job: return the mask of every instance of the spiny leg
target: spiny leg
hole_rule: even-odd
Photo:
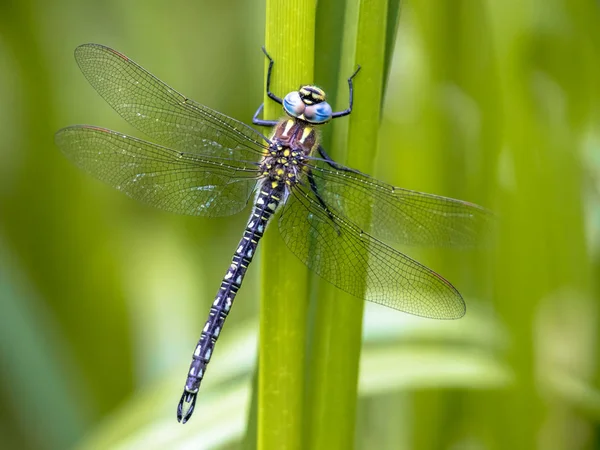
[[[278,122],[274,120],[264,120],[259,118],[260,115],[264,106],[264,103],[261,103],[261,104],[255,113],[252,119],[252,123],[259,126],[266,126],[271,127],[277,125]]]
[[[262,50],[264,54],[265,54],[269,61],[269,65],[267,74],[266,87],[266,91],[269,98],[270,98],[279,104],[282,104],[282,99],[278,97],[270,91],[270,85],[274,61],[271,56],[267,53],[266,49],[263,45]],[[264,120],[259,118],[260,115],[264,106],[263,102],[258,108],[255,113],[252,119],[252,123],[259,126],[267,126],[269,127],[277,125],[277,121],[273,120]]]
[[[363,173],[359,171],[358,170],[347,167],[337,163],[327,154],[324,148],[320,145],[318,147],[318,151],[321,156],[325,162],[326,162],[332,167],[338,170],[345,171],[345,172],[361,174]]]
[[[332,115],[332,119],[342,117],[348,115],[352,112],[353,102],[353,79],[361,69],[361,66],[359,65],[353,74],[348,78],[349,92],[349,107],[345,110],[338,112],[334,112]]]
[[[329,218],[334,225],[337,231],[338,235],[340,234],[340,230],[336,223],[335,218],[325,202],[318,191],[318,188],[315,181],[313,176],[312,171],[308,170],[308,176],[309,184],[311,189],[315,195],[318,201],[327,213]]]
[[[271,56],[267,53],[266,49],[263,45],[262,50],[263,52],[269,60],[269,65],[267,74],[266,87],[267,94],[269,98],[280,104],[282,104],[282,99],[278,97],[270,91],[270,86],[272,71],[274,63],[274,61]]]

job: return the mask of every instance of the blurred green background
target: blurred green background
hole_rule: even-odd
[[[125,448],[252,448],[251,392],[256,360],[260,263],[251,267],[203,385],[195,416],[186,427],[176,423],[175,410],[194,345],[245,222],[246,214],[220,219],[180,217],[149,209],[88,177],[69,164],[53,144],[54,131],[69,124],[89,123],[137,135],[86,83],[71,55],[80,43],[97,42],[115,48],[191,98],[248,123],[263,96],[265,3],[257,1],[12,1],[0,1],[0,447],[10,449]],[[385,96],[378,149],[375,176],[394,185],[473,201],[498,212],[500,225],[495,247],[473,252],[402,249],[450,279],[466,297],[468,315],[460,321],[442,322],[411,317],[374,305],[366,305],[354,439],[356,449],[599,449],[598,299],[600,207],[600,135],[599,130],[600,4],[592,0],[533,1],[415,0],[403,2]],[[315,82],[330,92],[339,92],[333,80],[347,76],[320,72],[319,48],[331,34],[316,35]],[[327,16],[318,16],[318,27],[327,28]],[[344,17],[333,10],[332,23]]]

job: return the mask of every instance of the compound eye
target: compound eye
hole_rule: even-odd
[[[304,115],[307,121],[313,123],[324,123],[328,121],[332,118],[332,109],[330,105],[326,102],[323,102],[312,105],[306,106],[304,113]]]
[[[301,115],[305,110],[306,105],[305,105],[297,91],[294,91],[289,93],[284,97],[283,102],[283,108],[289,115],[293,117],[297,117]]]

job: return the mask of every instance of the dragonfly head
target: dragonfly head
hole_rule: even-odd
[[[332,108],[325,100],[326,96],[324,90],[312,85],[304,85],[297,91],[293,91],[287,94],[283,100],[283,107],[285,111],[289,116],[314,124],[322,124],[328,122],[332,117]]]

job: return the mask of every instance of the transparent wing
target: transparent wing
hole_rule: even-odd
[[[412,245],[452,247],[472,247],[484,241],[489,235],[496,218],[490,211],[471,203],[391,186],[359,172],[340,166],[334,168],[321,159],[309,162],[319,194],[330,209],[346,217],[361,229],[370,233],[380,239],[391,242]]]
[[[80,69],[93,87],[120,115],[136,128],[166,146],[191,153],[224,157],[245,160],[253,160],[264,151],[266,145],[264,136],[250,127],[242,123],[187,98],[158,79],[127,57],[107,47],[95,44],[85,44],[76,48],[75,57]]]
[[[405,312],[420,316],[439,319],[453,319],[463,317],[466,305],[457,290],[446,280],[431,270],[374,238],[343,217],[325,209],[310,190],[302,186],[295,186],[288,198],[279,221],[279,229],[284,241],[291,251],[320,276],[337,287],[355,296]]]
[[[87,126],[73,126],[58,131],[55,138],[57,144],[64,154],[80,168],[131,197],[152,206],[168,211],[180,214],[204,216],[226,216],[237,212],[245,207],[256,184],[257,166],[251,162],[231,161],[213,157],[180,152],[102,128]]]

